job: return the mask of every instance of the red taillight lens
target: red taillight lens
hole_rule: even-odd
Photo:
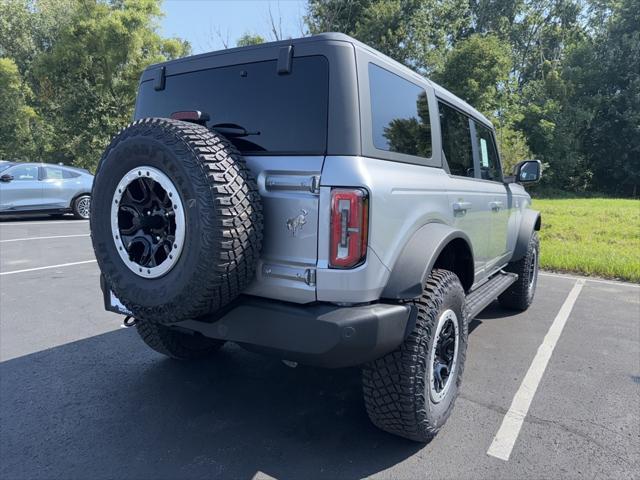
[[[366,191],[361,189],[345,189],[341,188],[331,190],[331,221],[329,266],[333,268],[351,268],[362,263],[366,259],[368,228],[368,197]]]

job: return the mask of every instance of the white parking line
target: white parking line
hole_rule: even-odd
[[[71,225],[76,224],[81,224],[88,223],[88,220],[63,220],[59,221],[23,222],[16,221],[10,222],[0,222],[0,227],[5,226],[16,226],[37,225],[43,225],[60,224],[62,223]]]
[[[0,243],[16,242],[21,241],[38,240],[51,239],[64,238],[83,237],[87,237],[91,234],[78,234],[76,235],[64,235],[52,236],[36,237],[20,238],[14,239],[0,240]]]
[[[585,283],[585,279],[578,279],[566,299],[548,331],[533,360],[527,373],[514,397],[511,405],[487,452],[491,456],[508,461],[513,448],[536,391],[559,338],[581,290]]]
[[[574,280],[582,280],[594,283],[608,284],[608,285],[624,287],[640,288],[640,284],[633,283],[621,281],[600,279],[598,278],[582,277],[566,274],[550,272],[539,272],[539,275],[543,276],[564,278]]]
[[[59,268],[77,265],[84,264],[93,263],[97,261],[95,260],[91,260],[76,262],[47,266],[25,269],[6,272],[0,272],[0,276],[16,274],[42,270],[48,269]]]

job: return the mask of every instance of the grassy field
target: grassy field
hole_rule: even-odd
[[[542,212],[541,248],[541,267],[548,270],[570,272],[629,281],[640,283],[640,200],[594,198],[587,199],[534,199],[532,208]]]

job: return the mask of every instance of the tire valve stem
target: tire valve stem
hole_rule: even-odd
[[[134,327],[137,323],[137,319],[130,315],[129,315],[125,317],[125,318],[122,325],[125,328],[129,328]]]

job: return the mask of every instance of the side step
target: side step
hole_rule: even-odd
[[[514,273],[500,272],[484,283],[467,295],[466,304],[468,315],[468,320],[471,320],[483,310],[512,284],[518,279],[518,275]]]

